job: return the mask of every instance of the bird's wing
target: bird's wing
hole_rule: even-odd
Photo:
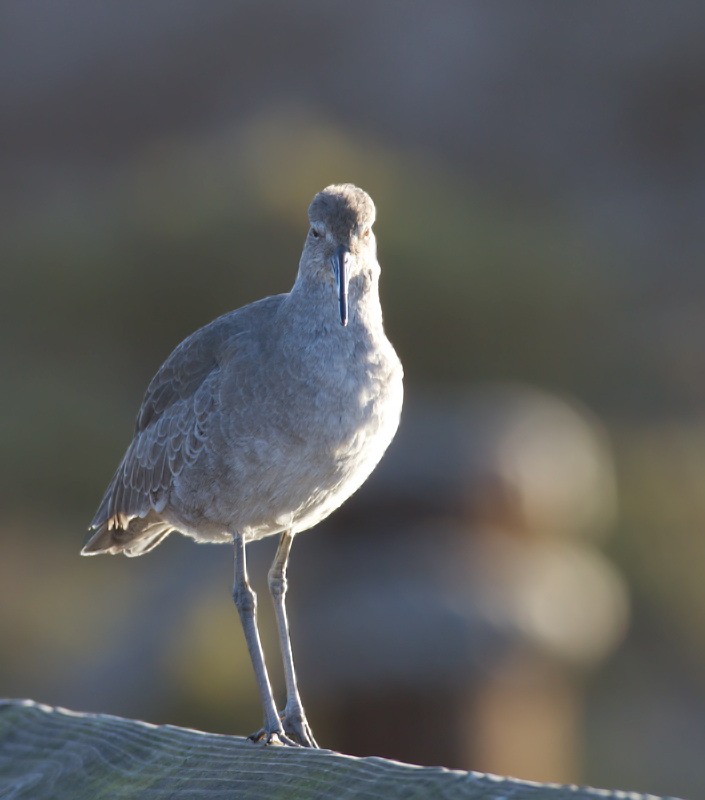
[[[185,466],[195,462],[206,441],[208,417],[216,402],[216,385],[220,369],[219,357],[226,342],[239,333],[236,314],[232,313],[218,319],[191,335],[178,346],[163,365],[149,385],[137,418],[133,439],[105,494],[102,502],[90,527],[92,532],[101,529],[141,533],[141,526],[130,525],[131,520],[146,518],[150,511],[161,512],[166,502],[168,490],[174,477],[179,475]]]

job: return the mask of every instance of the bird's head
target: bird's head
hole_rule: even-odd
[[[301,262],[311,268],[327,282],[334,283],[337,293],[341,324],[345,326],[348,320],[348,286],[351,281],[367,282],[375,278],[378,270],[375,239],[372,228],[375,218],[375,206],[367,193],[351,184],[330,185],[314,197],[309,209],[310,227]]]

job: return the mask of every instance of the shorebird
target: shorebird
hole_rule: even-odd
[[[133,438],[92,522],[82,554],[119,553],[136,557],[153,549],[174,530],[203,543],[234,543],[235,561],[233,597],[240,616],[264,711],[264,728],[249,738],[267,743],[317,747],[301,703],[294,667],[285,605],[287,561],[294,536],[323,520],[361,486],[380,460],[396,432],[402,408],[402,366],[384,331],[378,291],[379,267],[374,233],[375,207],[369,195],[351,184],[329,186],[314,197],[309,209],[310,225],[294,286],[289,293],[268,297],[219,317],[184,340],[167,359],[149,385],[138,414]],[[248,542],[276,534],[282,536],[267,579],[275,609],[288,697],[282,714],[277,713],[256,622],[256,596],[248,583],[245,546]]]

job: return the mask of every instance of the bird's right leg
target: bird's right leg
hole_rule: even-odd
[[[249,584],[247,576],[244,540],[240,534],[234,534],[235,554],[235,572],[233,592],[233,598],[239,614],[253,667],[264,712],[264,729],[250,737],[257,741],[264,739],[265,743],[280,743],[295,746],[297,744],[285,735],[280,718],[277,712],[267,671],[262,647],[256,621],[256,596]]]
[[[279,635],[284,668],[287,693],[287,702],[282,719],[285,731],[300,744],[307,747],[318,748],[305,715],[298,689],[293,660],[285,602],[287,587],[286,571],[293,535],[289,530],[282,534],[278,549],[268,577],[269,588],[273,600]]]

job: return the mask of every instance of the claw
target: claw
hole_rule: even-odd
[[[268,745],[300,747],[302,745],[290,738],[282,731],[275,731],[269,732],[264,728],[259,731],[250,735],[247,738],[256,743],[263,742],[264,746]]]

